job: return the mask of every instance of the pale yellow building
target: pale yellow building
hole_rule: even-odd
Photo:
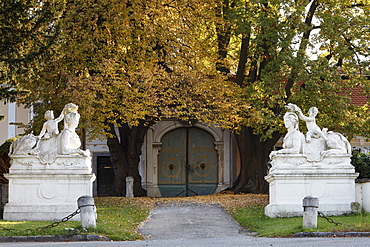
[[[0,105],[0,115],[6,116],[5,117],[4,121],[0,121],[0,145],[8,139],[24,133],[24,129],[17,126],[16,123],[20,123],[27,124],[33,117],[32,113],[32,109],[24,108],[23,106],[19,106],[15,103],[6,103],[6,105],[3,101]]]

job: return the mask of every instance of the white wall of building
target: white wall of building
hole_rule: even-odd
[[[0,105],[0,115],[6,116],[5,117],[2,122],[1,120],[0,123],[0,145],[6,141],[8,139],[13,137],[24,133],[24,129],[22,128],[18,128],[18,126],[14,125],[14,123],[18,123],[27,124],[31,119],[30,109],[24,108],[23,106],[19,106],[15,103],[8,103],[4,104],[4,102],[1,102]]]

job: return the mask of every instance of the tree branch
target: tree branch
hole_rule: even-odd
[[[242,39],[240,53],[237,71],[236,76],[236,83],[241,86],[243,85],[244,78],[245,76],[246,64],[249,53],[249,47],[250,37],[250,33],[248,32]]]
[[[223,0],[223,1],[222,5],[218,8],[216,16],[221,17],[224,22],[221,24],[217,24],[216,27],[217,36],[218,50],[219,59],[222,60],[226,58],[227,56],[227,49],[230,42],[231,32],[231,27],[229,23],[228,25],[227,19],[227,15],[229,11],[229,0]],[[216,67],[217,65],[217,70],[224,73],[228,73],[231,71],[221,62],[217,62]]]
[[[304,53],[307,47],[308,42],[311,32],[313,29],[311,26],[315,11],[319,5],[319,1],[318,0],[314,0],[311,4],[311,5],[308,12],[304,22],[306,25],[308,29],[303,33],[300,44],[299,49],[297,54],[297,58],[304,55]],[[285,90],[286,94],[286,99],[289,99],[291,95],[291,88],[293,87],[297,73],[297,69],[292,69],[291,73],[288,80]]]

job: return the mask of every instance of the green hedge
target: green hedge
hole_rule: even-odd
[[[10,163],[10,159],[8,155],[9,150],[10,146],[14,140],[15,140],[19,137],[16,137],[9,139],[6,141],[1,145],[0,146],[0,183],[8,183],[8,181],[3,175],[4,173],[8,173],[9,171]]]
[[[359,174],[358,179],[366,178],[370,178],[370,155],[355,151],[352,153],[351,164],[355,167],[355,171],[360,173]]]

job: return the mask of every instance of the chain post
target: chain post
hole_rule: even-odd
[[[92,227],[92,228],[96,228],[96,211],[93,197],[92,197],[88,195],[84,195],[86,196],[81,196],[77,201],[78,207],[81,211],[80,217],[81,219],[81,225],[83,229],[86,229]]]
[[[303,200],[303,224],[302,223],[303,228],[317,228],[317,211],[319,204],[319,199],[315,197],[310,196],[306,196]]]

